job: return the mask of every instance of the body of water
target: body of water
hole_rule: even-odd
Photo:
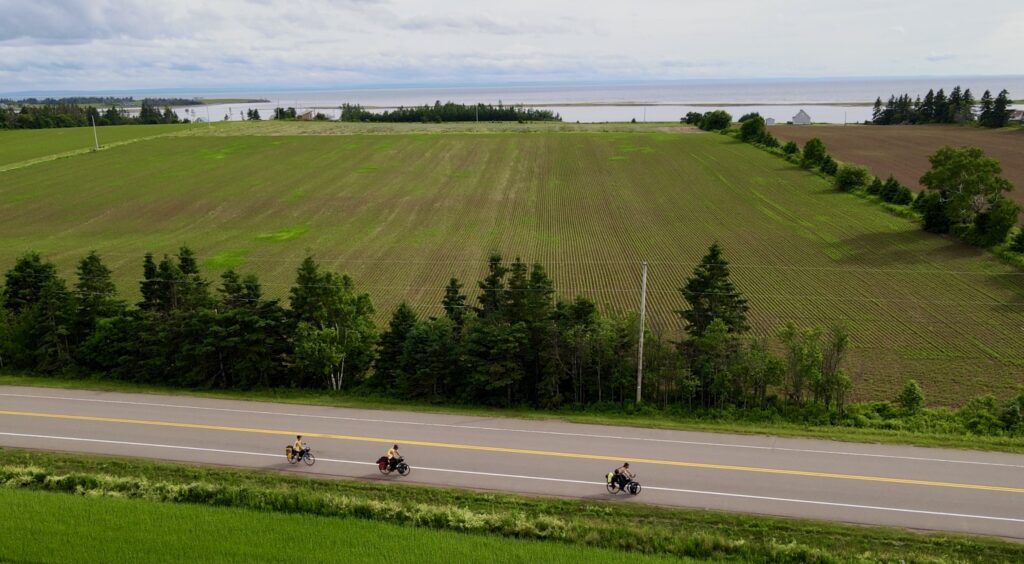
[[[339,105],[347,103],[382,109],[450,101],[469,104],[482,103],[544,107],[560,114],[566,122],[643,121],[677,121],[688,112],[724,109],[737,117],[752,110],[783,123],[790,120],[801,108],[811,115],[813,121],[830,123],[861,122],[871,117],[871,103],[878,97],[886,100],[890,94],[924,95],[930,88],[944,88],[947,93],[956,85],[971,89],[977,99],[986,88],[994,94],[1004,88],[1010,91],[1011,97],[1024,98],[1024,76],[974,77],[743,81],[701,81],[667,84],[588,84],[566,85],[370,89],[265,92],[255,91],[227,92],[193,92],[186,95],[207,98],[267,99],[269,103],[236,103],[174,109],[183,117],[218,120],[242,118],[248,108],[258,109],[264,119],[272,116],[274,107],[294,107],[300,111],[322,112],[332,118],[340,116]]]

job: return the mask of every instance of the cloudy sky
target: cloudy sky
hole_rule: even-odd
[[[710,78],[743,78],[1024,74],[1024,0],[996,0],[970,4],[961,0],[525,0],[201,0],[0,0],[0,92],[143,89],[248,89],[340,88],[376,85],[424,85],[594,81],[653,81]]]

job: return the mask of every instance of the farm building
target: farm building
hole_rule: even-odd
[[[776,122],[774,118],[766,118],[765,120],[765,124],[768,125],[774,125]]]
[[[297,116],[297,119],[302,120],[311,120],[315,117],[314,116],[312,111],[307,111],[303,113],[302,113]]]
[[[1011,110],[1009,120],[1010,123],[1017,123],[1024,124],[1024,110]]]
[[[802,108],[792,119],[792,123],[798,125],[807,125],[811,124],[811,118]]]

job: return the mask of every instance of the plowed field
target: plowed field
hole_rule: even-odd
[[[764,152],[719,135],[658,132],[566,132],[263,136],[251,126],[241,135],[161,137],[0,173],[0,269],[7,270],[18,254],[34,248],[55,260],[69,279],[76,261],[93,248],[99,251],[114,270],[123,294],[135,300],[143,252],[170,253],[187,243],[199,253],[211,278],[228,265],[259,274],[269,295],[284,297],[307,249],[331,268],[350,273],[376,303],[382,324],[399,300],[408,300],[426,314],[437,314],[445,281],[454,274],[473,288],[491,250],[545,264],[563,297],[583,293],[596,299],[607,312],[637,308],[641,259],[651,261],[649,312],[654,328],[670,336],[678,333],[679,287],[712,240],[723,243],[738,286],[749,297],[756,333],[773,336],[787,320],[804,325],[844,322],[850,326],[855,344],[848,364],[858,398],[891,397],[907,378],[920,379],[930,400],[953,405],[984,391],[1007,395],[1024,382],[1024,274],[973,248],[929,234],[859,198],[835,192],[825,181]]]
[[[886,177],[890,174],[915,191],[920,189],[919,178],[931,168],[927,158],[944,145],[978,147],[1000,162],[1004,174],[1015,186],[1009,197],[1024,205],[1024,129],[1010,129],[990,130],[981,128],[937,125],[894,126],[807,126],[780,125],[771,127],[771,131],[782,140],[793,140],[802,146],[809,138],[818,137],[824,142],[829,152],[840,160],[860,164],[867,167],[877,176]]]

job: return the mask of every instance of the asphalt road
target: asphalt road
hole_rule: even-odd
[[[182,397],[0,386],[0,446],[125,455],[177,461],[209,463],[357,478],[563,496],[626,503],[648,503],[914,528],[985,534],[1024,539],[1024,455],[723,434],[657,430],[510,419],[365,410]],[[603,475],[628,460],[645,488],[639,497],[612,496],[605,491]],[[373,463],[395,441],[414,470],[408,477],[380,476]],[[313,467],[288,465],[283,449],[298,434],[302,434],[318,459]]]

